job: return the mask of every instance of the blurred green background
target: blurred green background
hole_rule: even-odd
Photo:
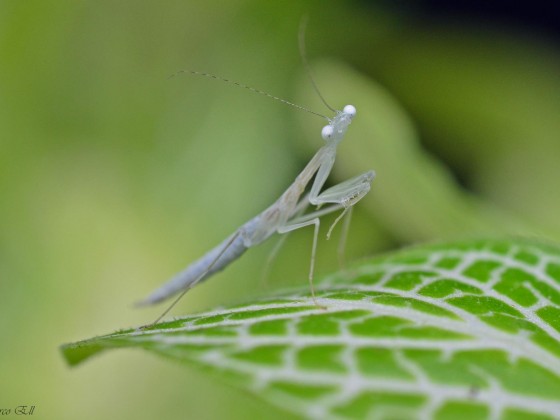
[[[321,144],[321,119],[249,92],[205,79],[186,76],[168,79],[169,75],[183,68],[216,73],[324,112],[304,73],[296,45],[300,17],[308,13],[307,48],[318,83],[328,101],[338,108],[349,102],[358,106],[358,116],[340,149],[333,179],[339,180],[373,168],[379,173],[370,194],[356,207],[347,250],[348,261],[418,242],[470,236],[525,235],[560,240],[560,199],[557,186],[560,173],[560,55],[554,40],[528,26],[482,19],[465,20],[419,13],[415,2],[253,1],[31,1],[0,1],[0,337],[0,408],[36,405],[34,417],[65,419],[129,418],[282,418],[251,396],[229,388],[204,373],[136,352],[114,352],[72,371],[65,366],[57,347],[63,343],[150,321],[162,311],[162,307],[138,310],[131,305],[275,200]],[[312,229],[292,234],[271,268],[267,285],[258,280],[273,242],[254,249],[220,275],[190,292],[173,313],[183,314],[246,300],[277,288],[304,284],[308,267]],[[337,269],[336,240],[319,242],[317,274]]]

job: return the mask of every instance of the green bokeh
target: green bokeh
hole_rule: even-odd
[[[153,319],[162,309],[133,310],[130,305],[273,201],[320,145],[320,120],[255,95],[201,78],[167,76],[182,68],[218,73],[322,111],[304,76],[297,49],[298,22],[306,12],[310,18],[307,47],[320,87],[337,108],[347,101],[358,104],[359,117],[341,148],[335,174],[337,180],[373,168],[379,173],[371,193],[356,210],[347,253],[349,260],[413,242],[482,233],[532,234],[560,239],[558,180],[560,83],[556,77],[560,64],[558,53],[541,40],[509,28],[479,30],[470,26],[427,25],[409,19],[399,11],[349,2],[165,1],[78,2],[74,1],[0,1],[0,282],[1,286],[0,409],[21,404],[35,405],[39,418],[243,418],[272,416],[269,407],[198,372],[135,353],[115,354],[73,371],[65,366],[56,347],[61,343]],[[188,294],[175,313],[185,313],[247,299],[272,288],[305,282],[312,232],[292,234],[271,269],[267,286],[257,281],[271,244],[253,250],[222,274]],[[319,243],[318,274],[336,269],[336,240]],[[350,85],[339,83],[339,71],[352,74],[353,68],[360,72],[351,77],[364,98],[348,94]],[[313,57],[331,57],[351,67],[316,62]],[[359,102],[368,98],[375,107],[360,109]],[[363,80],[385,87],[361,89]],[[468,191],[453,178],[460,177]]]

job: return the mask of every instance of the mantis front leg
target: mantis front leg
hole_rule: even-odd
[[[310,195],[309,199],[311,203],[320,207],[324,204],[330,203],[340,205],[344,210],[334,222],[329,229],[326,237],[329,237],[334,227],[342,217],[346,214],[348,210],[363,198],[369,191],[375,175],[375,171],[369,171],[364,173],[336,185],[324,191],[317,196]]]
[[[375,176],[374,171],[369,171],[334,186],[317,195],[316,191],[320,190],[326,179],[328,172],[321,171],[322,167],[319,170],[308,199],[311,204],[319,206],[329,203],[333,205],[324,209],[320,209],[306,215],[289,220],[286,224],[277,228],[278,233],[286,233],[307,226],[314,225],[314,232],[309,277],[311,292],[314,302],[315,300],[315,293],[313,284],[315,260],[317,241],[320,225],[320,217],[326,214],[342,209],[344,210],[338,218],[334,221],[329,230],[328,236],[336,224],[346,213],[354,205],[366,195]]]

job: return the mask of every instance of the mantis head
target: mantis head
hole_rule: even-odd
[[[337,111],[337,112],[334,118],[329,120],[329,124],[323,127],[321,135],[322,135],[323,139],[329,142],[333,139],[337,142],[341,141],[346,131],[348,126],[356,114],[356,108],[352,105],[346,105],[342,111]]]

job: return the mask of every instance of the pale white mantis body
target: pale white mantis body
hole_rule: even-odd
[[[156,290],[139,304],[148,305],[160,302],[179,292],[182,292],[161,316],[148,326],[153,325],[166,315],[188,290],[223,269],[243,254],[246,250],[263,242],[275,233],[284,234],[313,224],[314,229],[309,276],[312,298],[316,303],[313,282],[316,250],[320,224],[320,217],[338,210],[343,210],[331,226],[327,234],[327,238],[336,224],[349,210],[368,193],[376,172],[371,170],[366,172],[325,190],[321,191],[334,165],[337,149],[356,113],[356,108],[352,105],[346,105],[342,111],[335,110],[329,106],[321,95],[311,76],[313,86],[327,107],[336,113],[330,118],[248,86],[210,74],[191,71],[183,71],[191,74],[200,75],[228,82],[278,100],[324,118],[329,122],[323,128],[321,134],[326,144],[318,150],[306,166],[284,193],[272,205],[240,227],[221,243]],[[300,46],[305,65],[310,70],[304,55],[303,29],[300,33]],[[307,214],[303,214],[309,205],[317,206],[316,210]],[[304,195],[305,189],[315,176],[308,194]],[[323,205],[328,206],[320,210]]]
[[[184,294],[191,288],[227,266],[242,255],[248,248],[258,245],[275,233],[284,234],[300,228],[313,225],[314,230],[309,277],[313,299],[315,299],[313,283],[315,256],[321,216],[339,210],[344,210],[330,228],[328,236],[333,227],[348,210],[366,195],[375,176],[374,171],[369,171],[336,185],[321,192],[334,164],[338,144],[342,141],[349,125],[356,114],[356,108],[347,104],[342,111],[337,111],[333,118],[328,119],[329,124],[322,128],[322,136],[326,144],[320,148],[295,180],[275,203],[243,225],[221,243],[156,290],[139,304],[145,305],[158,303],[183,290],[183,292],[169,309],[154,322],[159,321]],[[310,204],[318,207],[316,211],[304,215],[300,215]],[[301,198],[314,175],[315,177],[309,194]],[[325,204],[330,205],[323,209],[318,209]]]

